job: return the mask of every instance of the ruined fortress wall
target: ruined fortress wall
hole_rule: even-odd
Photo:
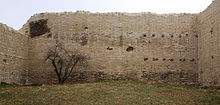
[[[0,82],[3,82],[13,84],[24,84],[26,79],[27,66],[26,63],[27,65],[28,53],[27,55],[28,49],[27,51],[28,42],[27,44],[28,37],[1,23],[0,24]]]
[[[109,78],[114,79],[128,77],[143,78],[151,80],[169,82],[174,82],[188,84],[193,84],[197,82],[198,74],[197,70],[198,68],[198,37],[196,24],[197,22],[197,14],[174,14],[160,15],[149,13],[132,14],[124,13],[107,13],[101,14],[97,13],[81,12],[71,13],[65,12],[67,13],[45,13],[37,14],[31,17],[27,24],[23,27],[22,31],[26,33],[26,35],[33,35],[29,43],[29,80],[34,83],[46,83],[56,81],[56,78],[49,61],[44,61],[49,47],[54,45],[56,37],[64,43],[66,48],[71,50],[76,49],[86,54],[90,57],[88,69],[78,70],[80,73],[73,74],[80,80],[103,79]],[[44,27],[41,29],[37,28],[39,24]],[[45,31],[42,32],[34,31],[36,29]]]
[[[87,68],[83,68],[79,64],[68,82],[83,80],[114,79],[129,78],[142,78],[155,81],[170,82],[184,84],[195,84],[200,83],[204,85],[220,85],[220,36],[219,38],[220,30],[220,0],[215,0],[207,9],[199,14],[169,14],[161,15],[149,13],[93,13],[80,11],[73,13],[66,12],[62,13],[44,13],[33,15],[19,32],[12,29],[5,25],[0,23],[0,82],[21,84],[30,83],[57,83],[56,75],[50,62],[46,60],[47,53],[49,48],[55,45],[55,40],[57,39],[64,44],[65,48],[69,50],[77,50],[85,54],[90,57]]]
[[[215,0],[208,8],[201,13],[199,15],[199,21],[198,23],[200,35],[199,33],[199,45],[198,49],[199,59],[199,70],[198,68],[199,74],[199,79],[202,84],[203,82],[203,85],[220,85],[220,17],[220,0]]]

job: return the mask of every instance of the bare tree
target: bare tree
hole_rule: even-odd
[[[57,41],[56,42],[55,46],[49,49],[47,56],[47,60],[50,60],[54,68],[54,70],[57,76],[59,85],[60,84],[63,84],[71,75],[73,71],[78,63],[80,63],[82,64],[80,65],[85,67],[87,65],[87,61],[88,57],[77,51],[67,51],[62,45],[62,44]]]

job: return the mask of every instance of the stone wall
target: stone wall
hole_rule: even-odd
[[[57,38],[65,44],[66,48],[73,50],[76,49],[86,54],[90,57],[89,63],[89,67],[83,70],[79,70],[78,78],[80,74],[84,76],[83,80],[93,80],[98,74],[102,74],[100,78],[110,79],[125,78],[129,77],[136,78],[144,78],[156,81],[173,82],[187,84],[195,84],[197,81],[198,72],[197,74],[198,61],[197,50],[198,37],[196,24],[197,22],[197,14],[176,14],[160,15],[149,13],[132,14],[124,13],[106,13],[102,14],[79,11],[75,13],[43,13],[32,16],[22,30],[28,35],[32,37],[29,43],[30,48],[29,51],[30,58],[29,67],[29,80],[35,83],[44,83],[56,81],[55,75],[49,62],[45,61],[45,58],[49,47],[53,46],[55,42],[54,38]]]
[[[28,42],[28,36],[26,36],[5,25],[1,23],[0,24],[0,80],[1,84],[3,82],[13,84],[24,84],[26,81],[26,74],[28,70],[27,66],[28,54],[28,48],[27,50]]]
[[[150,13],[92,13],[83,11],[79,11],[74,13],[69,12],[59,13],[43,13],[37,14],[31,17],[19,32],[8,27],[0,23],[0,82],[14,83],[18,84],[33,83],[57,83],[56,75],[50,62],[46,60],[48,49],[55,45],[55,39],[63,43],[65,48],[69,50],[77,50],[85,55],[89,56],[88,66],[77,65],[76,69],[72,75],[68,82],[93,80],[108,79],[137,78],[143,78],[149,80],[170,83],[193,85],[201,84],[204,85],[220,85],[220,45],[219,41],[220,27],[220,0],[215,0],[208,8],[199,14],[166,14],[162,15]]]
[[[199,20],[198,25],[200,34],[199,35],[198,53],[199,55],[199,70],[198,68],[199,74],[199,79],[202,84],[203,82],[203,85],[220,85],[220,17],[220,0],[215,0],[210,6],[199,15]]]

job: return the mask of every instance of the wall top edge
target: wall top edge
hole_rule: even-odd
[[[60,15],[67,15],[78,14],[93,15],[107,15],[122,16],[122,15],[129,16],[138,16],[151,15],[166,16],[174,15],[174,16],[189,15],[197,15],[200,13],[176,13],[160,14],[148,12],[131,13],[127,12],[107,12],[105,13],[93,12],[81,10],[74,12],[65,12],[67,11],[63,12],[47,12],[37,13],[32,16],[41,15],[51,14]]]
[[[215,7],[216,4],[220,3],[220,0],[213,0],[212,2],[206,9],[199,13],[200,15],[202,13],[210,10],[210,8]]]
[[[9,26],[5,24],[0,22],[0,27],[1,27],[5,30],[10,31],[8,32],[13,32],[21,34],[23,34],[17,30],[16,30]]]

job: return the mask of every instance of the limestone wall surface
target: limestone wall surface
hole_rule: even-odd
[[[24,84],[26,81],[26,74],[28,70],[27,66],[28,54],[27,55],[28,49],[27,50],[28,42],[28,36],[26,36],[15,30],[1,23],[0,24],[0,82],[3,82],[13,84]]]
[[[216,0],[205,10],[198,14],[164,14],[162,15],[150,13],[92,13],[84,11],[56,13],[44,13],[36,14],[29,19],[22,29],[16,31],[3,24],[0,23],[0,82],[21,84],[34,83],[57,83],[56,75],[50,62],[46,60],[48,50],[55,45],[55,41],[57,40],[63,43],[65,48],[72,51],[77,50],[85,55],[89,56],[88,65],[86,68],[81,65],[77,65],[76,69],[72,75],[68,82],[107,79],[138,78],[162,82],[192,85],[202,84],[203,85],[220,85],[220,17],[220,0]]]
[[[199,62],[199,70],[198,68],[199,74],[199,79],[202,84],[203,82],[203,85],[220,85],[220,17],[220,0],[215,0],[208,8],[201,13],[200,13],[199,17],[198,28],[200,33],[199,36],[198,48]]]
[[[49,47],[54,45],[56,37],[63,42],[68,49],[77,49],[90,57],[89,64],[89,68],[79,71],[81,74],[74,74],[84,80],[90,79],[117,78],[131,77],[140,78],[145,78],[150,80],[181,83],[188,84],[193,84],[197,82],[198,75],[197,71],[198,63],[198,48],[197,50],[198,42],[198,37],[196,24],[197,22],[197,14],[172,14],[160,15],[149,13],[132,14],[128,13],[94,13],[79,11],[75,13],[66,12],[64,13],[43,13],[32,16],[22,30],[26,35],[31,36],[29,44],[29,53],[30,57],[29,68],[29,80],[35,83],[44,83],[56,81],[50,62],[45,62],[45,58]],[[44,28],[36,28],[39,26]],[[41,31],[36,31],[36,29]]]

